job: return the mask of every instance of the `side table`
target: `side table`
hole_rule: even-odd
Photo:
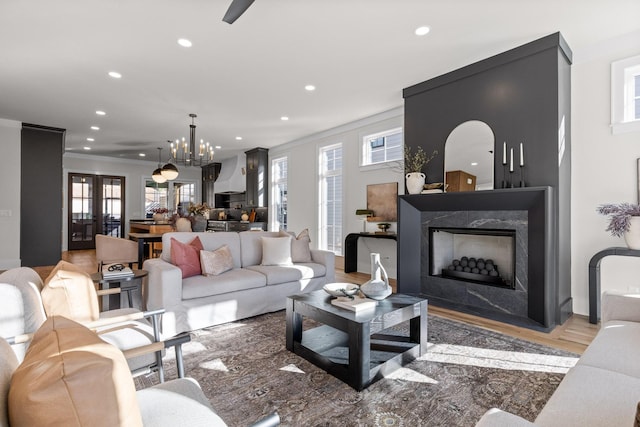
[[[603,250],[595,254],[591,259],[589,263],[589,322],[593,324],[597,324],[600,317],[601,286],[600,273],[600,264],[602,259],[608,256],[617,256],[640,257],[640,250],[635,250],[623,247],[612,247]]]
[[[358,256],[357,243],[359,238],[391,239],[397,241],[397,234],[393,233],[349,233],[345,239],[344,266],[344,272],[347,273],[357,271],[357,260]]]
[[[142,286],[143,278],[149,274],[146,270],[139,270],[133,270],[133,276],[127,277],[110,278],[104,279],[101,272],[91,273],[91,278],[94,283],[98,284],[100,289],[120,288],[122,292],[126,292],[128,301],[129,308],[133,308],[133,304],[132,291],[139,291],[141,298],[141,303],[139,308],[142,310],[144,305],[142,298]],[[121,294],[102,295],[102,311],[106,311],[121,308],[122,304]]]

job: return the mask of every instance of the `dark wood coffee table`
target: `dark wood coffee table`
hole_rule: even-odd
[[[330,301],[333,297],[321,290],[305,294],[294,295],[287,298],[286,315],[286,348],[302,357],[348,384],[358,391],[362,390],[374,382],[426,353],[427,343],[427,300],[409,295],[393,294],[384,300],[379,301],[376,308],[363,313],[357,313],[333,306]],[[409,336],[388,329],[409,320]],[[304,316],[323,325],[303,331],[303,320]]]

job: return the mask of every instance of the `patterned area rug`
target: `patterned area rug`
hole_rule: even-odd
[[[278,412],[284,426],[473,426],[487,409],[496,406],[532,421],[556,388],[567,369],[575,364],[577,355],[521,340],[435,316],[429,316],[429,346],[427,355],[375,383],[362,392],[358,392],[285,348],[285,315],[283,311],[193,332],[192,341],[183,349],[187,375],[197,379],[217,412],[230,426],[245,426],[274,411]],[[167,364],[168,378],[175,378],[175,364],[170,360]],[[137,379],[138,387],[149,386],[153,378]]]

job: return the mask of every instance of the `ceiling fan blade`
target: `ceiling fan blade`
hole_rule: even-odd
[[[243,14],[255,0],[233,0],[224,16],[222,20],[227,23],[231,24]]]

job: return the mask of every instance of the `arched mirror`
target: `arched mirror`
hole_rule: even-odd
[[[447,192],[490,190],[494,189],[494,161],[495,139],[493,132],[487,124],[481,121],[472,120],[459,124],[449,135],[445,144],[445,183],[447,187]]]

